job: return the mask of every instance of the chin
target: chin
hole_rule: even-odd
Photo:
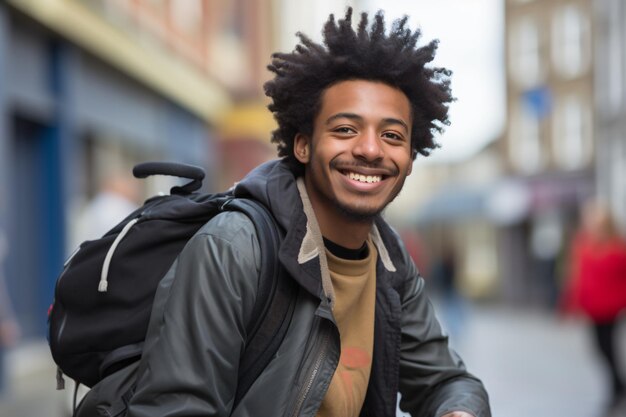
[[[343,216],[350,220],[354,222],[363,223],[369,223],[373,221],[375,217],[382,213],[383,208],[379,208],[355,207],[340,203],[341,202],[336,202],[336,206]]]

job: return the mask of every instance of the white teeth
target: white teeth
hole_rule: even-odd
[[[355,173],[350,172],[348,175],[350,179],[355,180],[361,182],[372,183],[376,183],[381,181],[383,177],[376,175],[363,175]]]

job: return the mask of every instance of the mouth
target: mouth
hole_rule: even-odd
[[[364,183],[378,183],[382,181],[384,176],[380,175],[366,175],[354,172],[343,172],[343,175],[347,176],[350,180],[352,180]]]
[[[348,163],[337,161],[333,161],[331,164],[331,168],[335,170],[354,186],[361,184],[364,190],[371,190],[383,184],[389,179],[398,175],[397,170],[388,167],[378,166],[369,166],[362,164],[352,163]]]

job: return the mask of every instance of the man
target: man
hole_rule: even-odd
[[[402,393],[401,409],[417,417],[490,417],[487,395],[480,381],[467,373],[460,359],[452,352],[424,292],[424,283],[397,236],[379,215],[401,190],[417,153],[426,154],[435,146],[432,135],[446,124],[450,96],[448,70],[424,67],[433,60],[436,42],[417,48],[418,33],[405,28],[406,18],[396,22],[387,36],[382,13],[376,15],[370,27],[364,13],[356,33],[351,27],[352,9],[337,24],[331,16],[324,29],[324,45],[316,44],[303,35],[293,54],[275,54],[270,69],[277,75],[264,86],[279,127],[272,136],[283,158],[260,166],[236,186],[235,195],[256,199],[268,207],[285,234],[278,257],[291,278],[298,283],[297,301],[288,332],[276,355],[241,400],[234,404],[239,361],[246,343],[246,324],[250,322],[260,266],[260,246],[250,220],[239,212],[227,212],[215,217],[189,242],[158,289],[135,392],[128,406],[127,417],[182,416],[361,416],[390,417],[396,414],[397,393]]]

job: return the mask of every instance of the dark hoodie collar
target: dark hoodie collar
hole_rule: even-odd
[[[310,258],[304,263],[298,262],[298,257],[307,233],[307,220],[296,184],[296,179],[286,163],[282,160],[273,160],[260,165],[254,169],[241,181],[234,186],[234,196],[242,198],[251,198],[265,205],[270,211],[281,228],[284,236],[279,252],[280,262],[294,279],[311,294],[317,297],[324,298],[321,277],[321,268],[319,257]]]
[[[245,178],[235,185],[234,190],[235,197],[251,198],[266,206],[274,216],[279,225],[285,230],[289,230],[295,211],[302,211],[302,205],[296,188],[294,176],[286,162],[281,159],[266,162],[258,166],[248,173]]]

